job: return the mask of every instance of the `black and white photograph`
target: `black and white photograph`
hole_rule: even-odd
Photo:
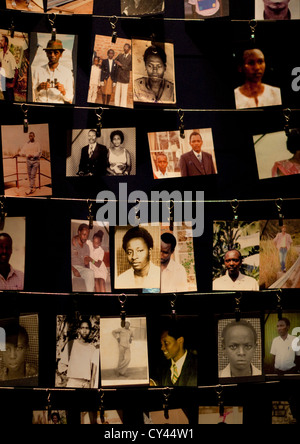
[[[184,0],[184,4],[185,16],[186,19],[204,19],[229,16],[229,0]]]
[[[6,338],[5,350],[0,351],[0,386],[38,386],[39,366],[39,323],[37,314],[28,314],[13,318],[0,319],[0,327],[4,329]]]
[[[121,14],[125,16],[136,16],[153,15],[162,14],[165,8],[165,4],[164,0],[120,0],[121,4]]]
[[[77,312],[72,315],[58,315],[56,318],[56,364],[55,387],[61,388],[65,387],[70,388],[99,388],[99,366],[100,316],[96,315],[88,315]]]
[[[299,424],[299,415],[297,405],[291,400],[284,399],[286,400],[274,400],[271,405],[272,411],[271,416],[272,414],[272,425],[295,425]]]
[[[125,226],[115,227],[115,289],[142,289],[144,293],[160,292],[160,260],[161,254],[160,225],[142,224],[138,226]]]
[[[133,99],[135,103],[146,103],[172,105],[176,104],[175,70],[174,51],[174,44],[166,42],[153,42],[146,40],[132,39],[133,57]]]
[[[262,134],[253,136],[254,145],[259,179],[264,179],[275,178],[300,174],[300,149],[299,145],[300,141],[300,128],[294,128],[289,131],[288,136],[285,131],[280,131],[272,133]]]
[[[66,163],[66,177],[105,176],[127,176],[136,174],[136,129],[132,128],[102,129],[100,137],[97,137],[96,129],[76,129],[72,130],[70,151],[68,151]]]
[[[42,424],[53,425],[61,424],[62,425],[67,424],[67,412],[64,410],[52,410],[48,409],[46,410],[37,410],[33,411],[32,422],[32,424],[36,424],[38,425]]]
[[[243,407],[235,406],[224,406],[224,413],[222,417],[220,414],[220,410],[219,406],[199,406],[198,424],[216,425],[219,424],[239,425],[243,424]]]
[[[94,48],[91,63],[90,78],[87,102],[126,108],[133,108],[132,62],[132,45],[131,40],[127,39],[119,38],[113,44],[111,36],[95,35]]]
[[[214,221],[213,226],[213,279],[212,286],[214,291],[259,291],[260,251],[260,221],[255,221],[251,222],[245,221],[239,221],[236,228],[232,221]]]
[[[19,32],[15,31],[13,37],[8,29],[0,29],[0,100],[4,100],[8,102],[26,102],[27,97],[28,83],[29,48],[29,41],[27,33]]]
[[[19,125],[1,126],[2,150],[4,190],[6,196],[16,196],[24,197],[28,196],[32,197],[37,196],[52,196],[52,182],[49,133],[48,124],[30,124],[28,127],[28,132],[24,134],[24,129],[23,125]]]
[[[248,378],[262,377],[262,338],[261,319],[252,317],[254,318],[242,318],[238,321],[234,318],[220,319],[218,322],[218,366],[219,380],[224,382],[237,380],[238,381]]]
[[[6,217],[4,226],[0,233],[0,249],[1,253],[0,268],[0,290],[24,290],[25,262],[26,232],[26,221],[24,217]]]
[[[43,0],[6,0],[6,8],[8,9],[22,11],[32,12],[43,13],[44,9]]]
[[[58,15],[64,14],[68,15],[75,14],[89,14],[89,15],[93,13],[94,4],[94,0],[46,0],[47,4],[46,11],[49,14],[60,14]]]
[[[163,316],[153,319],[148,329],[149,345],[150,385],[161,387],[198,387],[198,366],[199,328],[199,320],[198,316],[187,316],[177,315],[176,319],[167,316]]]
[[[102,387],[115,386],[148,385],[149,381],[148,355],[147,338],[147,325],[145,317],[128,317],[123,321],[120,316],[116,318],[101,318],[100,327],[100,332],[101,340],[100,344],[101,384]]]
[[[298,0],[255,0],[255,19],[260,20],[292,20],[300,18],[300,5]]]
[[[248,47],[236,51],[236,67],[238,74],[237,79],[238,85],[234,88],[234,93],[236,109],[249,109],[282,105],[281,88],[277,84],[276,73],[276,69],[271,61],[271,55],[267,54],[264,50],[258,47]]]
[[[81,412],[80,415],[80,424],[105,424],[103,425],[112,424],[123,424],[123,411],[121,410],[104,410],[104,413],[102,418],[100,410],[97,411],[93,411]]]
[[[284,312],[279,318],[278,313],[270,313],[265,316],[264,337],[264,369],[266,376],[279,377],[294,375],[300,377],[300,345],[299,340],[300,312]]]
[[[71,257],[72,291],[81,292],[106,293],[111,291],[110,261],[109,242],[109,226],[108,222],[95,221],[92,228],[89,227],[88,221],[80,220],[71,220]]]
[[[51,34],[41,33],[31,33],[30,38],[30,79],[28,91],[29,101],[41,103],[64,104],[71,104],[75,103],[75,92],[77,63],[77,36],[69,34],[56,34],[54,41]]]
[[[148,139],[154,179],[160,179],[217,174],[217,168],[214,147],[212,128],[201,128],[203,129],[185,130],[185,139],[180,137],[180,131],[170,131],[154,133],[148,133]]]

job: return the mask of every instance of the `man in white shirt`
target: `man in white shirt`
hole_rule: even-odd
[[[242,256],[238,250],[233,249],[226,252],[224,257],[224,261],[226,269],[226,273],[225,275],[215,279],[213,282],[213,290],[220,291],[258,291],[259,287],[258,282],[254,278],[245,275],[240,272],[240,268],[242,264]]]
[[[297,373],[299,368],[300,358],[300,351],[294,351],[292,344],[296,337],[289,334],[288,332],[290,328],[290,323],[289,319],[285,317],[277,321],[277,329],[279,336],[273,339],[270,352],[272,356],[273,360],[272,365],[275,373],[280,375],[292,373]]]
[[[156,179],[163,178],[168,178],[169,176],[167,171],[168,163],[168,159],[165,153],[158,153],[156,159],[156,163],[158,170],[154,175],[155,180]]]
[[[0,39],[0,49],[4,50],[0,55],[1,77],[5,77],[5,81],[1,82],[1,86],[4,97],[5,100],[10,101],[14,101],[14,87],[18,76],[18,72],[17,65],[14,55],[9,51],[9,41],[7,36],[1,34]]]
[[[126,321],[124,326],[121,325],[121,327],[112,331],[113,337],[117,340],[119,347],[119,356],[118,365],[116,370],[117,372],[117,376],[121,376],[124,377],[125,375],[131,360],[131,352],[130,348],[133,340],[133,333],[130,329],[130,322]]]
[[[100,88],[101,76],[100,58],[96,56],[94,58],[94,62],[91,68],[90,80],[89,84],[88,101],[90,103],[94,103],[96,102],[99,89]]]
[[[291,247],[293,242],[291,236],[286,231],[286,225],[283,225],[281,229],[281,233],[277,233],[276,237],[274,238],[273,242],[278,251],[279,255],[279,259],[281,267],[281,272],[286,272],[286,264],[287,254]]]
[[[29,141],[26,142],[21,150],[18,155],[26,157],[27,169],[29,184],[29,191],[26,192],[27,195],[35,193],[36,188],[35,183],[36,175],[39,170],[40,166],[40,158],[42,154],[41,146],[39,142],[35,140],[35,133],[30,131],[29,136]]]
[[[176,262],[172,259],[177,243],[176,239],[174,235],[166,232],[161,235],[161,293],[186,292],[188,291],[188,285],[187,274],[185,268],[180,264]]]
[[[67,103],[71,104],[73,102],[74,92],[74,83],[72,71],[61,64],[60,60],[64,51],[63,45],[60,40],[49,40],[47,46],[44,50],[45,51],[49,61],[46,65],[33,69],[32,83],[33,91],[33,101],[36,102],[62,103]]]

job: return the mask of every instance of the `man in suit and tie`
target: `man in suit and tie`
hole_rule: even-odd
[[[83,147],[81,151],[81,156],[78,170],[77,175],[82,176],[102,176],[106,175],[106,171],[108,166],[108,151],[105,145],[97,143],[97,135],[96,130],[91,129],[88,133],[88,140],[89,144]]]
[[[113,58],[115,54],[114,50],[109,49],[107,53],[108,58],[102,61],[101,70],[101,78],[102,94],[102,98],[103,104],[109,104],[115,87],[116,85],[118,69],[118,66]]]
[[[131,46],[128,42],[124,46],[124,52],[119,54],[116,58],[115,61],[118,67],[117,76],[117,81],[115,95],[115,106],[127,107],[128,88],[130,81],[130,73],[132,69],[132,55],[130,54]]]
[[[192,148],[192,150],[180,156],[180,169],[182,177],[189,176],[207,175],[216,173],[211,154],[202,151],[203,140],[200,133],[196,131],[193,131],[190,136],[190,140],[189,142]]]

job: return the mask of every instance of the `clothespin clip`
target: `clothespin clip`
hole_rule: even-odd
[[[46,390],[47,395],[47,399],[46,410],[50,411],[51,409],[51,391],[50,393],[49,389]]]
[[[168,219],[169,223],[169,227],[170,231],[173,231],[174,229],[174,199],[172,199],[171,198],[169,206],[167,203],[167,206],[169,211],[169,215]]]
[[[23,131],[24,133],[28,133],[28,109],[26,104],[25,106],[24,102],[21,106],[21,108],[23,112],[24,116],[23,123]]]
[[[56,16],[53,12],[52,14],[48,15],[48,19],[51,26],[51,40],[54,41],[56,40],[56,28],[54,28],[54,27]]]
[[[276,294],[277,300],[277,306],[278,320],[281,320],[282,318],[282,314],[281,297],[282,291],[280,288]]]
[[[175,305],[177,298],[177,296],[174,292],[173,297],[173,299],[172,297],[170,302],[171,308],[171,315],[173,319],[176,319],[176,312]]]
[[[121,319],[121,323],[123,327],[125,324],[126,316],[125,305],[127,298],[128,297],[124,294],[122,294],[118,296],[118,299],[120,303],[121,307],[120,315]]]
[[[179,116],[180,122],[179,129],[180,133],[180,137],[183,139],[185,139],[184,125],[183,121],[184,117],[184,112],[180,109],[177,111]]]
[[[0,204],[0,230],[2,231],[4,229],[5,223],[5,217],[7,216],[7,212],[5,210],[5,200],[4,202],[5,197],[3,197],[3,201],[1,197]]]
[[[290,132],[290,126],[289,126],[291,115],[291,109],[286,109],[284,110],[283,111],[285,120],[285,124],[284,128],[285,130],[286,136],[289,136]]]
[[[250,22],[249,23],[251,32],[250,39],[254,44],[255,42],[255,31],[257,26],[257,22],[254,20],[250,20]]]
[[[239,322],[241,317],[240,302],[241,304],[242,295],[240,295],[235,297],[235,316],[236,322]]]
[[[165,419],[169,420],[169,400],[171,393],[171,391],[169,387],[166,387],[164,390],[163,395],[164,399],[163,406],[164,415]]]
[[[93,229],[93,222],[94,218],[92,212],[92,202],[90,202],[90,200],[87,201],[88,205],[88,211],[89,215],[88,216],[89,224],[89,228],[90,230]]]
[[[104,400],[104,391],[100,389],[99,391],[100,395],[100,416],[101,422],[103,425],[105,421],[105,417]]]
[[[233,221],[233,226],[234,228],[238,228],[239,217],[237,213],[237,210],[239,206],[239,203],[237,199],[235,199],[231,201],[231,206],[234,214]]]
[[[134,207],[135,215],[135,224],[136,222],[135,226],[138,226],[140,223],[140,198],[137,198],[136,201],[136,206]]]
[[[96,109],[95,112],[97,119],[97,126],[96,133],[97,137],[101,137],[102,123],[103,108],[100,107],[97,111]]]
[[[15,26],[13,21],[12,19],[11,25],[9,29],[9,31],[11,38],[14,38]]]
[[[117,36],[116,25],[118,21],[118,18],[115,16],[113,16],[109,18],[110,23],[113,31],[112,34],[112,38],[111,42],[114,44],[115,44],[117,40]]]
[[[150,37],[151,39],[151,44],[152,46],[156,46],[156,36],[153,32]]]
[[[219,413],[220,417],[223,417],[224,415],[224,409],[223,394],[223,387],[221,385],[217,385],[215,389],[217,396],[218,401]]]
[[[282,198],[278,198],[275,202],[278,212],[279,226],[282,227],[284,222],[284,216],[282,212],[282,206],[283,200]]]

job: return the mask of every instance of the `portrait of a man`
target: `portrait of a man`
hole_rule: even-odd
[[[255,0],[255,18],[258,20],[291,20],[300,18],[300,6],[298,0]]]

